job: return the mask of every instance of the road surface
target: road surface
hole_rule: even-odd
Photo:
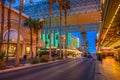
[[[10,72],[2,73],[0,75],[0,80],[94,80],[95,68],[95,62],[91,59],[77,59],[73,60],[67,60],[53,63],[39,66],[34,67],[20,70]]]

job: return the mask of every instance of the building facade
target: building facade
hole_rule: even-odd
[[[41,38],[42,40],[45,44],[45,48],[49,48],[49,43],[50,45],[49,39],[50,41],[50,34],[51,36],[51,47],[55,48],[59,48],[60,42],[60,35],[59,31],[52,31],[51,35],[48,30],[48,32],[44,31],[41,35]],[[68,49],[73,49],[74,48],[75,49],[80,47],[79,44],[80,46],[80,42],[79,38],[72,36],[72,34],[68,32],[67,35],[67,44],[66,42],[67,46]],[[66,41],[65,35],[62,35],[61,37],[62,49],[66,48],[65,47],[65,39]]]
[[[9,6],[5,5],[4,7],[5,9],[4,16],[5,14],[4,19],[4,29],[3,33],[4,31],[3,36],[2,51],[6,53],[7,54],[8,35],[8,33],[10,37],[9,39],[9,43],[8,56],[11,57],[15,57],[16,53],[17,39],[18,33],[19,17],[19,11],[15,10],[17,9],[11,8],[11,17],[10,22],[11,20],[11,26],[9,34],[8,31],[8,14],[9,14],[8,12]],[[22,22],[21,20],[22,24],[21,24],[22,26],[20,28],[20,48],[19,46],[20,52],[20,57],[24,57],[22,56],[26,55],[30,56],[30,31],[28,27],[24,26],[24,22],[28,17],[27,15],[23,14],[22,15],[22,20],[21,18]],[[35,34],[33,32],[33,51],[34,55],[33,53],[34,57],[36,54],[35,55],[36,51],[35,53],[36,49],[36,45],[35,42],[36,44],[35,40],[36,42],[35,38]],[[2,13],[1,6],[1,2],[0,4],[0,22],[3,21],[1,19],[1,15],[2,17],[1,13]],[[0,28],[1,26],[1,22],[0,24]],[[1,33],[1,29],[0,31]]]

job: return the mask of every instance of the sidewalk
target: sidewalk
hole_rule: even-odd
[[[103,74],[102,69],[101,65],[103,65],[97,60],[96,60],[95,73],[95,80],[106,80],[104,74],[103,76],[104,72]]]
[[[4,70],[0,70],[0,73],[8,72],[22,69],[29,68],[42,65],[47,64],[53,63],[61,61],[68,60],[69,61],[73,59],[63,59],[63,60],[50,61],[45,63],[32,64],[30,63],[22,64],[21,63],[19,67],[10,66],[12,67]],[[85,59],[81,58],[79,59],[82,61]],[[76,59],[74,59],[74,60],[78,60]]]
[[[120,67],[119,69],[120,65],[119,66],[117,65],[115,60],[111,58],[106,58],[108,59],[104,59],[102,65],[97,59],[96,61],[95,74],[95,80],[120,80]]]
[[[19,65],[21,66],[17,67],[16,67],[12,65],[8,66],[7,67],[9,68],[2,70],[0,70],[0,73],[8,72],[22,69],[29,68],[42,65],[46,64],[55,63],[53,62],[65,61],[63,60],[54,60],[56,61],[51,61],[43,63],[32,64],[29,62],[23,64],[23,63]],[[67,58],[66,60],[68,60]]]

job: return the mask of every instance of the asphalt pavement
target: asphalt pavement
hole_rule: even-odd
[[[82,58],[84,59],[67,60],[62,61],[48,64],[37,66],[29,68],[21,69],[23,70],[18,70],[2,73],[0,73],[0,80],[94,80],[95,70],[95,63],[92,59],[88,59]]]

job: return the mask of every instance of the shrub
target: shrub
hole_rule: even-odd
[[[48,62],[49,60],[45,58],[41,58],[40,61],[41,62]]]
[[[45,55],[49,55],[49,52],[48,51],[44,51],[40,54]]]
[[[58,60],[59,60],[63,59],[60,57],[55,58]]]
[[[40,62],[39,59],[36,58],[32,60],[31,63],[32,64],[36,64]]]
[[[101,55],[101,53],[96,53],[96,55],[97,57]]]
[[[1,53],[0,56],[0,60],[3,60],[5,56],[5,53]]]
[[[5,53],[1,53],[0,56],[0,71],[2,69],[6,69],[6,64],[4,59]]]
[[[52,57],[54,58],[51,60],[55,61],[56,59],[56,57]]]
[[[36,53],[40,56],[38,57],[42,57],[42,55],[49,55],[49,52],[47,51],[39,51]]]

